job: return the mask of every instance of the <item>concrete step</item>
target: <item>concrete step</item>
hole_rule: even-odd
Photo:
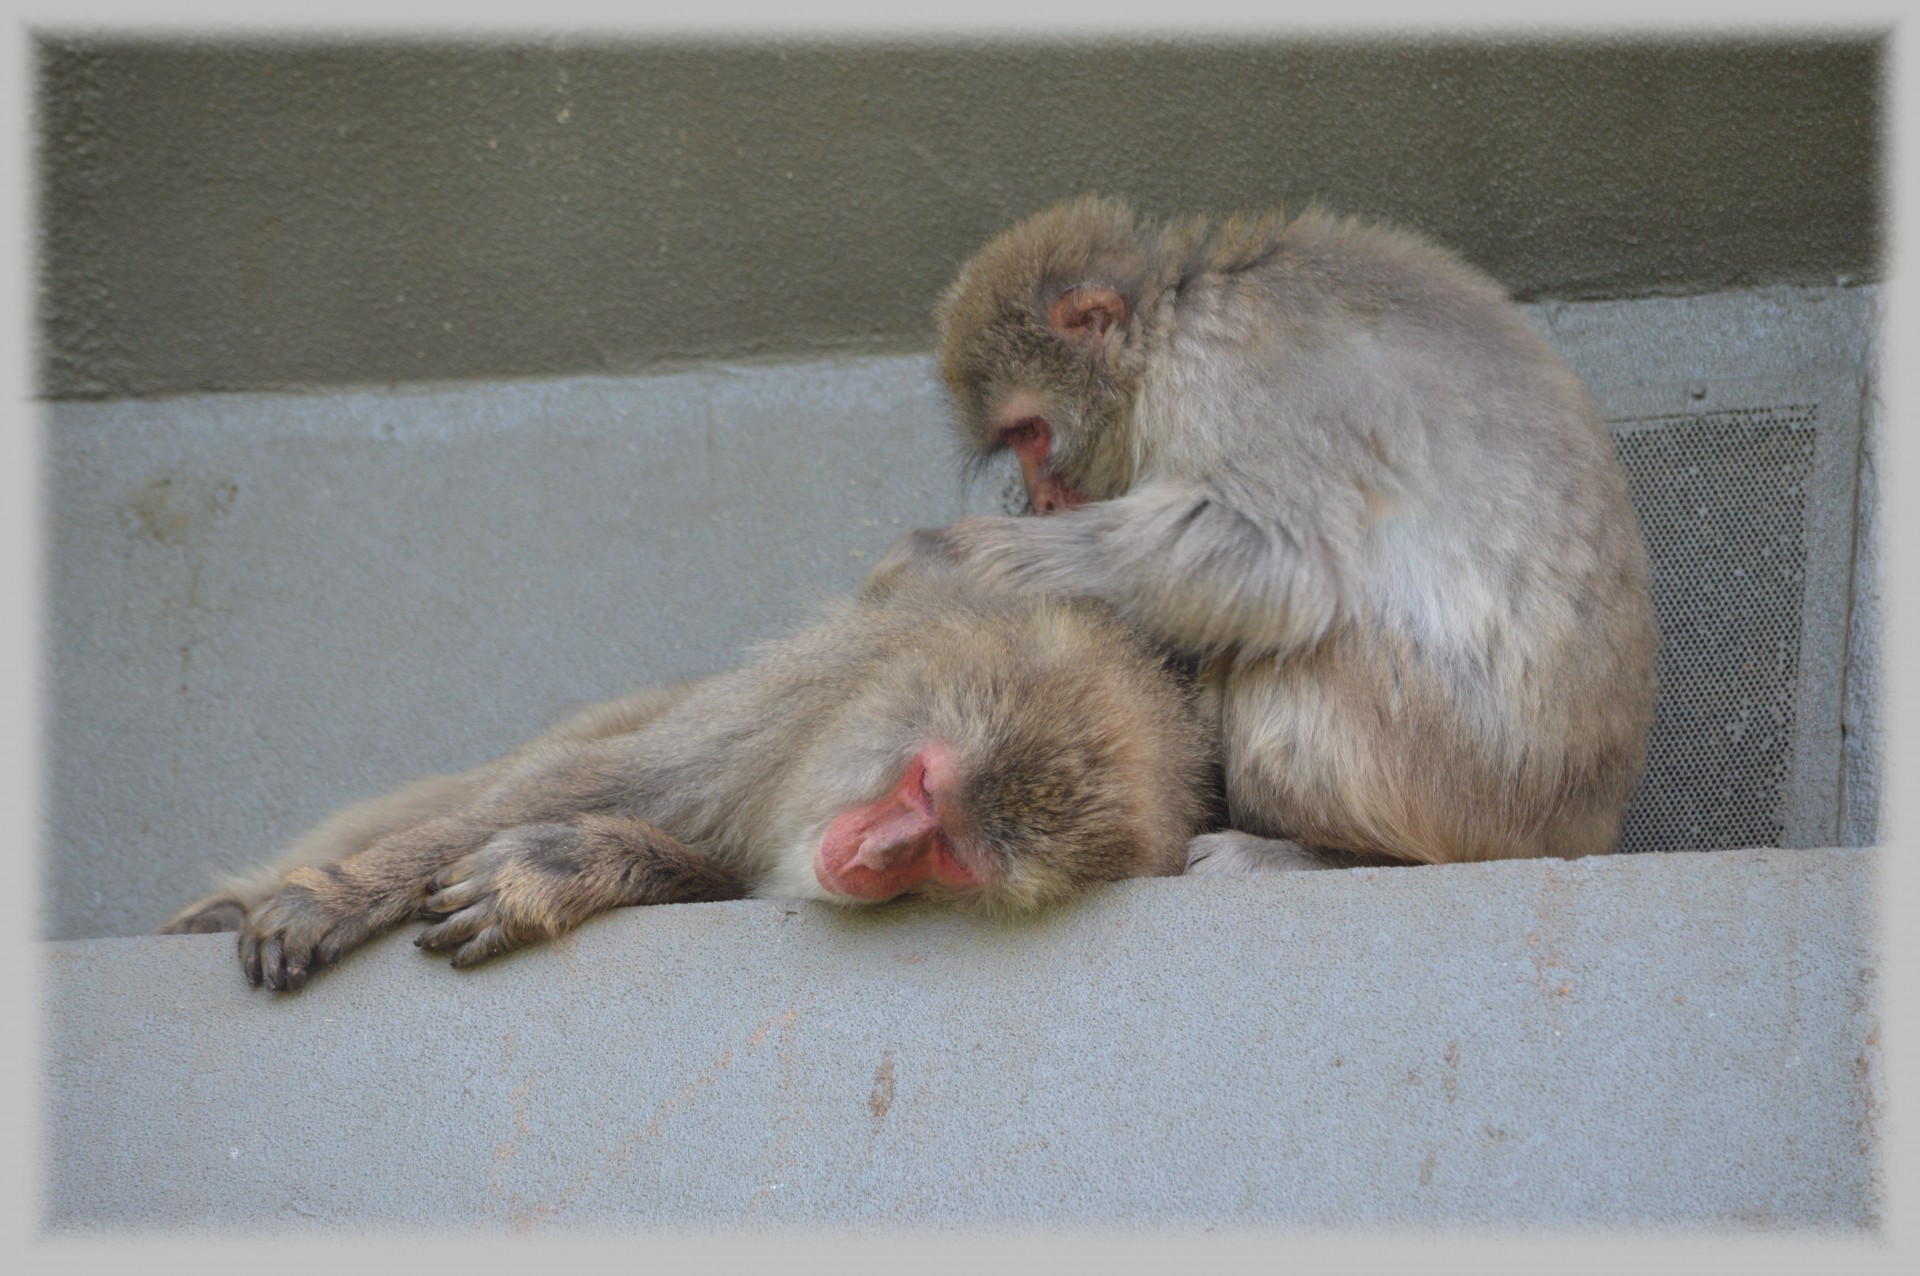
[[[1859,1235],[1879,1227],[1885,1078],[1880,1052],[1873,851],[1770,850],[1122,883],[1032,923],[1002,924],[913,903],[857,913],[776,900],[619,910],[553,945],[458,973],[393,935],[289,996],[247,989],[227,936],[107,938],[42,946],[48,1007],[44,1227],[51,1236],[144,1233],[567,1233],[690,1228],[727,1234],[785,1229],[1601,1228]]]

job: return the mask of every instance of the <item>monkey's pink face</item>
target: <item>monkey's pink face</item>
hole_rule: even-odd
[[[913,756],[901,781],[885,797],[865,805],[846,808],[828,826],[814,855],[814,871],[820,885],[831,894],[851,901],[878,902],[929,885],[954,890],[978,890],[991,884],[991,873],[956,859],[949,835],[954,826],[955,762],[946,745],[930,742]]]
[[[1056,474],[1052,466],[1052,431],[1038,399],[1024,392],[1015,392],[1000,402],[993,416],[996,446],[1009,447],[1019,459],[1024,482],[1034,511],[1043,514],[1072,509],[1084,503],[1084,497],[1072,482]]]

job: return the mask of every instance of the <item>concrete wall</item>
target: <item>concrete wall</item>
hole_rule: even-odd
[[[148,41],[43,33],[38,61],[42,395],[59,398],[637,370],[671,359],[925,350],[932,298],[972,247],[1023,213],[1090,188],[1131,197],[1152,215],[1321,202],[1410,224],[1456,246],[1524,297],[1615,297],[1877,276],[1884,37],[1571,41],[1248,39],[1226,43],[865,43]]]
[[[402,1232],[595,1235],[654,1228],[738,1233],[795,1229],[1013,1229],[1476,1228],[1862,1236],[1879,1233],[1888,1080],[1881,1052],[1873,853],[1779,850],[1306,874],[1237,882],[1181,879],[1124,883],[1027,925],[1000,925],[919,905],[857,913],[776,901],[621,910],[558,943],[459,974],[394,936],[288,997],[246,989],[228,936],[154,937],[45,946],[47,1132],[40,1225],[49,1236],[237,1233],[353,1237]]]

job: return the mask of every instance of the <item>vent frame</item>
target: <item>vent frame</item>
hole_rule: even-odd
[[[1622,849],[1667,850],[1726,849],[1751,845],[1813,847],[1837,844],[1842,821],[1844,757],[1841,731],[1851,605],[1862,398],[1858,377],[1835,372],[1822,375],[1703,379],[1686,383],[1598,388],[1595,393],[1617,448],[1662,431],[1737,430],[1742,417],[1755,435],[1804,420],[1811,434],[1799,538],[1802,553],[1796,636],[1798,648],[1791,677],[1792,718],[1787,755],[1774,800],[1776,835],[1769,839],[1696,840],[1679,828],[1668,828],[1647,844],[1643,803],[1666,796],[1644,785],[1662,783],[1652,768],[1630,811]],[[1681,688],[1662,684],[1650,761],[1672,751],[1670,736]],[[1667,675],[1675,653],[1672,615],[1662,618],[1662,672]],[[1648,526],[1644,487],[1631,478],[1638,518]],[[1736,706],[1727,705],[1720,720],[1732,719]],[[1650,555],[1662,552],[1649,536]]]

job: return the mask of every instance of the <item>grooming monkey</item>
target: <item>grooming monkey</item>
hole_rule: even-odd
[[[239,929],[240,962],[250,983],[290,991],[355,947],[412,918],[434,922],[416,941],[462,967],[562,932],[612,906],[774,896],[865,904],[912,892],[1016,912],[1062,901],[1102,880],[1182,872],[1187,842],[1205,824],[1217,785],[1216,757],[1193,690],[1097,602],[992,595],[951,580],[927,580],[840,608],[731,673],[594,707],[513,754],[465,774],[432,778],[333,817],[297,844],[285,860],[180,912],[162,930],[175,933]]]
[[[993,240],[965,265],[938,305],[939,361],[965,447],[977,462],[1005,449],[1017,455],[1037,518],[977,517],[905,537],[869,576],[870,595],[930,569],[1004,587],[1099,598],[1167,647],[1205,662],[1202,684],[1219,709],[1229,829],[1193,841],[1189,871],[1221,873],[1359,862],[1446,862],[1610,851],[1641,766],[1653,705],[1656,638],[1644,548],[1606,428],[1577,377],[1494,282],[1451,253],[1415,236],[1321,213],[1142,226],[1121,202],[1089,198],[1045,211]]]

